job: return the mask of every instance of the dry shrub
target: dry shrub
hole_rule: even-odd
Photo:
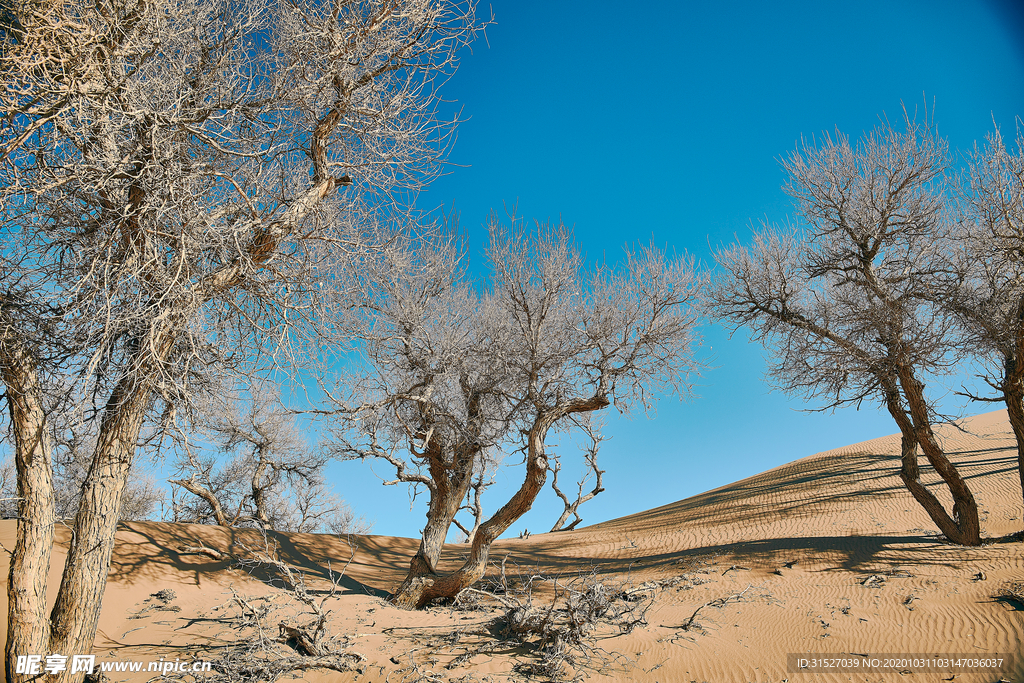
[[[238,636],[226,645],[216,648],[217,656],[209,658],[217,680],[231,683],[272,682],[283,676],[309,670],[360,671],[364,656],[347,648],[348,642],[344,637],[332,636],[328,628],[329,610],[325,609],[326,602],[335,596],[347,565],[339,572],[326,567],[331,586],[326,590],[314,590],[307,586],[305,572],[281,559],[276,542],[263,533],[261,543],[251,546],[241,543],[236,545],[237,554],[224,555],[232,560],[235,567],[246,571],[281,592],[268,596],[246,596],[232,590],[231,600],[222,607],[235,613],[229,618]]]
[[[1000,600],[1015,603],[1018,609],[1024,609],[1024,581],[1013,581],[1004,583],[997,592],[994,597]]]
[[[510,586],[502,566],[501,576],[491,585],[495,590],[466,589],[456,602],[478,610],[481,599],[489,597],[504,606],[504,612],[491,622],[488,628],[492,636],[504,643],[521,647],[531,654],[531,660],[516,665],[515,670],[521,674],[544,677],[552,681],[578,680],[586,675],[586,670],[593,669],[596,660],[603,665],[611,659],[623,659],[621,655],[614,655],[596,646],[599,638],[627,634],[638,626],[646,626],[646,615],[659,589],[654,583],[633,587],[600,579],[595,571],[568,579],[534,574]],[[549,600],[545,594],[548,589],[552,592]]]

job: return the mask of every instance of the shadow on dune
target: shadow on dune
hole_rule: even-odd
[[[709,492],[674,503],[581,529],[610,531],[619,526],[635,527],[652,522],[665,522],[668,516],[674,524],[690,522],[735,522],[761,517],[783,518],[793,515],[819,516],[824,506],[832,511],[846,503],[855,503],[862,499],[909,494],[899,478],[900,458],[894,455],[861,452],[808,458]],[[1004,447],[978,450],[952,451],[948,454],[967,480],[1017,472],[1016,449]],[[922,462],[922,473],[928,486],[941,492],[944,485],[926,463]],[[1006,453],[1004,457],[994,457],[996,453]],[[980,458],[985,453],[993,457]]]
[[[863,535],[854,529],[873,526],[861,509],[883,498],[902,510],[916,505],[898,477],[900,458],[894,454],[835,451],[804,459],[691,498],[571,532],[539,535],[529,540],[504,539],[492,546],[492,563],[507,555],[523,565],[555,572],[586,571],[595,566],[603,572],[627,572],[631,567],[666,568],[703,555],[738,555],[768,567],[803,555],[840,571],[866,571],[871,563],[944,564],[933,535],[904,532],[900,535]],[[203,545],[241,557],[245,546],[263,550],[265,541],[255,530],[135,521],[121,526],[110,579],[128,584],[144,579],[163,579],[173,574],[197,585],[229,582],[240,570],[226,571],[233,563],[182,552],[181,547]],[[277,546],[280,558],[317,583],[330,580],[330,571],[344,573],[339,583],[344,592],[384,596],[404,578],[418,539],[352,535],[350,540],[333,536],[274,532],[268,536]],[[1015,448],[1008,446],[947,452],[968,480],[1014,474],[1017,466]],[[447,545],[439,570],[448,571],[458,566],[467,546]],[[942,481],[922,462],[926,484],[944,496]],[[847,535],[828,535],[837,519],[847,526]],[[270,578],[256,570],[255,578]]]
[[[674,552],[635,555],[619,558],[577,555],[571,557],[528,549],[510,556],[510,562],[556,574],[594,569],[602,573],[622,574],[632,570],[673,570],[678,568],[677,573],[686,573],[684,568],[713,557],[734,557],[760,568],[777,568],[786,562],[798,560],[805,565],[830,565],[814,571],[875,572],[878,564],[955,567],[963,561],[959,556],[944,562],[936,551],[938,543],[933,536],[817,536],[773,538],[707,545]]]
[[[202,554],[183,551],[187,547],[202,546],[240,558],[250,556],[248,549],[265,552],[267,543],[259,532],[249,529],[233,529],[213,526],[147,522],[129,522],[121,525],[109,577],[113,581],[129,585],[145,580],[177,578],[201,586],[206,582],[221,583],[230,581],[232,576],[226,571],[234,565],[234,559],[218,560]],[[332,572],[343,593],[358,593],[384,597],[389,594],[383,587],[399,579],[415,549],[415,540],[353,535],[348,539],[335,536],[270,532],[266,539],[276,546],[279,559],[302,571],[311,585],[330,580]],[[273,573],[257,568],[250,572],[258,581],[268,579]]]
[[[832,452],[795,462],[733,484],[674,503],[574,531],[540,535],[528,541],[503,541],[495,546],[492,559],[509,553],[514,562],[555,572],[585,571],[597,566],[602,572],[622,573],[634,568],[669,568],[706,555],[741,556],[751,563],[771,567],[805,556],[825,571],[868,571],[876,563],[954,566],[960,558],[945,560],[936,531],[868,534],[855,530],[880,526],[866,510],[882,499],[893,499],[889,509],[918,509],[899,478],[900,456],[865,452]],[[1006,476],[1016,479],[1017,458],[1015,446],[947,451],[967,480]],[[924,482],[941,498],[948,497],[942,482],[921,458]],[[845,535],[829,535],[835,521],[847,526]]]

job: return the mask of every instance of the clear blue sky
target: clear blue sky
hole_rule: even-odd
[[[445,91],[469,119],[460,127],[449,173],[419,198],[421,207],[455,207],[479,254],[488,210],[517,202],[521,215],[542,220],[563,218],[591,258],[617,259],[624,241],[651,241],[708,260],[709,247],[748,237],[751,223],[762,217],[782,221],[792,213],[778,161],[800,138],[838,129],[855,137],[874,126],[883,114],[898,122],[903,102],[911,110],[934,102],[937,127],[954,148],[967,149],[996,123],[1012,135],[1016,116],[1024,116],[1024,12],[1017,3],[976,0],[860,0],[856,2],[666,2],[624,3],[497,0],[491,4],[496,22],[475,44]],[[608,490],[581,509],[587,525],[675,501],[811,454],[897,431],[890,418],[871,407],[828,414],[801,413],[807,405],[767,389],[761,348],[711,325],[704,333],[717,368],[706,373],[693,402],[661,401],[656,418],[608,416],[602,459]],[[376,521],[375,534],[415,536],[422,526],[425,498],[411,512],[406,489],[381,486],[366,462],[332,465],[334,487],[357,511]],[[549,488],[509,533],[547,531],[561,509]],[[521,483],[522,466],[505,469],[485,500],[491,512]],[[968,415],[999,407],[987,404],[966,407]],[[567,476],[579,463],[565,449]]]

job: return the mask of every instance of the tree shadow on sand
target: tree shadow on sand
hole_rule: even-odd
[[[238,529],[213,526],[144,522],[130,522],[121,524],[109,576],[110,581],[127,585],[158,579],[164,581],[176,579],[182,583],[223,585],[237,577],[227,571],[240,559],[245,559],[253,552],[267,551],[269,543],[280,559],[303,573],[312,584],[337,579],[341,594],[354,593],[385,597],[389,594],[383,587],[400,579],[404,567],[415,550],[414,540],[359,536],[342,537],[326,535],[268,532],[265,537],[256,529]],[[196,551],[200,546],[222,555],[222,560]],[[261,569],[250,572],[256,580],[267,580]]]

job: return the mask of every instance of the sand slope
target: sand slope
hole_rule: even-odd
[[[1024,656],[1006,664],[998,673],[886,671],[817,674],[787,671],[787,656],[905,653],[1021,654],[1024,637],[1024,607],[992,596],[1005,581],[1024,581],[1024,542],[1009,542],[968,549],[940,543],[933,525],[897,479],[899,436],[888,436],[812,456],[686,500],[575,531],[496,542],[491,555],[512,582],[541,574],[581,586],[588,575],[627,588],[649,587],[636,595],[653,599],[644,625],[623,636],[609,628],[594,633],[596,650],[575,669],[595,681],[887,681],[891,680],[1024,681]],[[119,533],[96,646],[101,659],[144,661],[217,655],[255,631],[237,628],[247,609],[266,611],[270,639],[278,621],[302,623],[294,601],[241,568],[179,549],[200,544],[219,550],[259,547],[264,541],[251,532],[159,523],[129,523]],[[317,595],[331,612],[330,629],[366,658],[359,673],[306,672],[307,681],[521,680],[538,655],[527,648],[496,647],[488,629],[503,611],[499,605],[472,611],[441,607],[414,614],[392,608],[380,598],[401,581],[416,540],[375,536],[354,537],[351,544],[325,535],[274,535],[280,558],[304,570],[310,586],[326,592],[328,569],[344,573],[335,596]],[[970,482],[982,511],[983,535],[994,538],[1024,529],[1015,447],[1003,410],[965,420],[962,432],[947,426],[939,430],[947,451]],[[679,628],[701,603],[739,595],[722,606],[708,606],[698,615],[699,628]],[[13,545],[14,523],[2,522],[0,540],[7,549]],[[552,582],[536,580],[536,604],[551,596]],[[63,560],[58,548],[51,569],[51,601]],[[120,673],[113,680],[150,681],[153,673]],[[453,567],[464,547],[449,545],[447,567]]]

